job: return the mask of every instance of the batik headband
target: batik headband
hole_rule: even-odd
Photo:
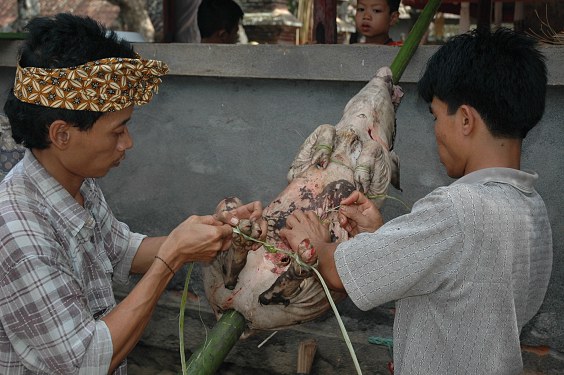
[[[18,63],[17,67],[14,88],[14,95],[21,101],[46,107],[103,112],[117,111],[135,104],[140,105],[148,103],[152,99],[153,93],[158,93],[158,86],[161,82],[160,76],[165,75],[168,71],[168,67],[164,62],[137,58],[118,58],[112,57],[86,63],[82,65],[68,68],[49,68],[28,67],[22,68]]]

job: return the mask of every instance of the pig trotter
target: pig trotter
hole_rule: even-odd
[[[296,260],[292,260],[287,270],[281,275],[277,279],[271,287],[259,296],[259,302],[261,305],[278,304],[289,305],[292,298],[299,294],[301,284],[303,280],[312,276],[313,272],[310,267],[301,266]],[[298,251],[298,255],[302,262],[311,267],[317,260],[317,256],[313,247],[308,240],[304,240],[300,245]]]
[[[315,165],[321,168],[326,168],[329,163],[333,149],[333,144],[335,136],[335,127],[331,125],[325,124],[317,127],[312,134],[309,135],[300,148],[299,152],[294,159],[287,175],[287,180],[290,182],[300,175],[311,166]]]
[[[221,253],[218,257],[222,263],[222,268],[224,284],[225,288],[233,290],[238,281],[238,277],[241,271],[246,265],[248,252],[255,246],[255,242],[245,239],[243,236],[234,234],[231,246],[228,251]],[[219,203],[216,209],[215,215],[219,220],[224,222],[224,213],[241,206],[243,204],[238,198],[233,197],[225,199]],[[250,237],[255,238],[259,238],[262,232],[258,223],[244,219],[239,221],[238,227],[241,232]]]

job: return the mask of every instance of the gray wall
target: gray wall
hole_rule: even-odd
[[[397,49],[381,46],[223,46],[139,44],[138,49],[144,57],[161,59],[170,64],[171,74],[165,78],[159,93],[151,103],[136,110],[130,128],[135,145],[120,167],[111,171],[101,182],[116,215],[134,230],[153,235],[165,234],[190,214],[207,214],[213,211],[217,202],[226,196],[237,195],[245,201],[260,200],[266,206],[286,185],[285,176],[290,163],[305,137],[321,123],[337,124],[346,103],[381,66],[390,64]],[[541,313],[527,330],[529,339],[564,349],[564,293],[563,288],[564,212],[562,192],[564,164],[564,74],[561,68],[564,61],[564,47],[546,47],[550,77],[546,113],[540,125],[532,131],[525,141],[522,167],[536,170],[540,176],[537,188],[546,201],[552,225],[555,256],[552,281]],[[392,189],[391,194],[410,205],[438,186],[450,183],[436,155],[432,124],[427,105],[416,97],[415,83],[427,59],[437,47],[421,46],[404,74],[401,84],[406,94],[397,112],[398,131],[395,148],[400,157],[402,193]],[[0,42],[0,98],[2,102],[13,79],[16,42]],[[391,218],[404,212],[401,205],[389,200],[384,207],[385,217]],[[354,307],[344,304],[343,310],[363,319],[371,319],[371,313],[358,314]],[[177,275],[172,287],[181,287],[184,275]]]

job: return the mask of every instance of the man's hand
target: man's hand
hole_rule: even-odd
[[[210,215],[206,216],[198,216],[194,215],[189,217],[172,231],[164,242],[159,251],[158,255],[167,261],[175,271],[182,267],[185,263],[195,261],[209,262],[215,258],[218,252],[229,248],[233,236],[232,227],[221,222]]]
[[[315,212],[312,211],[304,212],[300,210],[296,210],[286,219],[286,227],[280,230],[280,235],[289,245],[296,252],[300,243],[307,238],[312,244],[316,248],[319,244],[332,242],[328,228],[328,225],[323,224],[322,222]]]
[[[300,245],[307,239],[312,245],[317,256],[318,262],[317,268],[329,287],[334,290],[344,291],[344,287],[337,272],[334,259],[334,253],[338,244],[331,242],[330,232],[327,225],[323,224],[315,212],[310,211],[305,213],[298,210],[288,217],[286,221],[286,227],[280,230],[280,237],[284,239],[289,245],[293,251],[297,252]]]
[[[233,227],[240,227],[244,232],[252,237],[261,241],[265,241],[267,233],[267,222],[262,216],[263,208],[260,201],[256,201],[243,205],[238,198],[231,198],[224,208],[215,212],[214,218]],[[250,244],[251,250],[255,250],[261,246],[261,243],[253,242]]]
[[[342,228],[346,230],[351,236],[364,232],[374,232],[383,225],[383,220],[379,210],[374,203],[367,198],[364,194],[358,191],[354,191],[350,196],[341,201],[339,212],[339,222]]]

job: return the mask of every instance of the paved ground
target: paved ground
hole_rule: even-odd
[[[272,332],[260,332],[240,341],[231,349],[217,375],[274,375],[295,374],[299,345],[302,340],[315,339],[318,345],[312,368],[311,374],[334,375],[355,375],[356,371],[349,352],[342,338],[335,316],[329,312],[325,316],[315,321],[279,331],[271,338],[264,342]],[[163,297],[141,342],[129,357],[130,374],[143,375],[156,374],[160,375],[179,374],[181,370],[178,337],[178,308],[180,304],[180,292],[168,291]],[[347,300],[338,305],[339,311],[346,311],[343,320],[352,342],[363,374],[378,375],[389,375],[387,365],[391,358],[387,347],[371,344],[367,341],[369,336],[392,337],[393,309],[391,304],[366,312],[360,312]],[[188,303],[185,321],[185,344],[188,351],[187,356],[205,340],[205,329],[210,330],[215,323],[215,318],[205,303],[200,305],[195,301]],[[564,361],[550,356],[539,356],[535,354],[524,352],[525,375],[549,375],[564,374]]]

